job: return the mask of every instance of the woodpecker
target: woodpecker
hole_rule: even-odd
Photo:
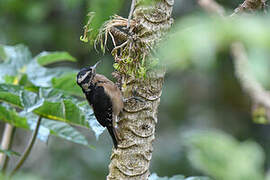
[[[77,75],[77,83],[81,88],[88,102],[93,109],[96,118],[99,123],[104,127],[106,127],[113,141],[114,146],[117,150],[118,143],[120,140],[117,130],[116,123],[119,114],[123,108],[123,100],[121,92],[117,86],[111,81],[103,75],[99,74],[96,74],[96,68],[100,61],[99,61],[93,66],[86,67],[81,69]]]

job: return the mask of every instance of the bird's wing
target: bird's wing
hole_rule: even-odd
[[[123,100],[121,92],[117,86],[111,81],[103,75],[97,74],[96,75],[94,79],[93,78],[93,83],[96,83],[97,86],[103,86],[104,88],[105,93],[108,94],[111,99],[112,103],[113,111],[117,117],[119,114],[121,110],[122,112],[123,106]]]

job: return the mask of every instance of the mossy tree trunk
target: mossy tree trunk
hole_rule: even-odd
[[[117,179],[130,180],[134,179],[145,180],[150,176],[149,168],[153,150],[152,144],[155,138],[155,127],[158,119],[157,114],[160,101],[160,97],[162,93],[162,89],[165,72],[163,69],[147,70],[145,78],[137,78],[136,73],[141,68],[145,68],[147,61],[151,61],[150,52],[170,28],[173,21],[171,17],[172,9],[174,2],[173,0],[153,0],[152,4],[146,6],[141,4],[137,1],[131,24],[130,37],[126,39],[125,46],[121,46],[114,55],[119,68],[118,75],[121,82],[121,89],[125,99],[129,99],[125,104],[123,114],[122,112],[117,123],[117,124],[122,141],[119,145],[118,149],[114,149],[111,158],[111,162],[109,166],[109,174],[107,177],[108,180]],[[127,68],[135,68],[133,76]],[[116,42],[117,42],[117,32],[112,33]],[[139,97],[141,100],[132,99],[133,95]],[[129,58],[129,62],[125,60]]]

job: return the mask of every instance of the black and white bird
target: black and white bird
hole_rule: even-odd
[[[96,118],[99,123],[104,127],[106,127],[113,141],[114,147],[117,148],[119,140],[119,136],[117,131],[116,122],[119,114],[123,108],[123,100],[121,92],[117,86],[111,81],[103,75],[99,74],[96,74],[96,68],[100,61],[93,66],[86,67],[81,69],[77,75],[77,84],[81,87],[84,94],[87,100],[92,107]]]

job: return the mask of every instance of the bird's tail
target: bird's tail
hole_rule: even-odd
[[[107,126],[108,131],[113,141],[113,142],[115,149],[117,149],[118,143],[117,139],[117,135],[113,127],[111,126]]]

